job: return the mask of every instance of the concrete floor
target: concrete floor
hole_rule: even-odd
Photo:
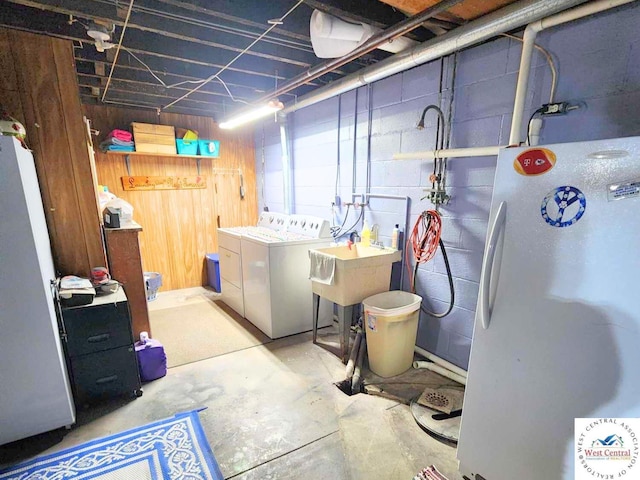
[[[360,394],[348,397],[332,384],[344,378],[344,367],[336,356],[311,343],[311,335],[306,333],[277,340],[270,343],[170,369],[166,377],[145,385],[143,397],[133,400],[119,400],[78,412],[78,424],[54,445],[26,440],[13,444],[13,449],[4,449],[4,462],[13,460],[5,455],[22,457],[51,452],[167,417],[183,411],[205,408],[199,415],[225,479],[244,479],[411,479],[421,469],[433,463],[452,480],[459,480],[454,448],[443,444],[424,433],[414,421],[408,407],[383,398]]]

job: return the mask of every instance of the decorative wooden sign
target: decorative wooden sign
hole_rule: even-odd
[[[188,176],[184,177],[164,176],[123,176],[121,178],[123,189],[128,191],[159,190],[201,189],[207,189],[206,176]]]

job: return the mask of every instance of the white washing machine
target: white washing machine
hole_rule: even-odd
[[[270,338],[277,338],[312,330],[312,291],[309,276],[310,261],[308,253],[309,249],[327,246],[332,242],[329,222],[317,217],[292,215],[287,220],[286,229],[265,231],[249,230],[241,235],[242,278],[244,301],[244,316]],[[331,325],[333,317],[333,304],[322,301],[320,307],[319,326]]]
[[[219,257],[221,282],[221,300],[243,317],[245,316],[242,270],[241,245],[240,239],[242,235],[251,232],[266,234],[272,231],[285,231],[290,216],[284,214],[264,212],[260,216],[257,226],[218,228]]]

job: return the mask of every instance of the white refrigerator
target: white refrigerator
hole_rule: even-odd
[[[75,411],[58,328],[51,283],[55,276],[49,237],[33,157],[12,137],[0,136],[0,444],[6,443],[75,423]]]
[[[625,138],[502,150],[499,154],[493,196],[457,454],[461,473],[471,480],[509,480],[574,479],[574,417],[640,417],[640,137]]]

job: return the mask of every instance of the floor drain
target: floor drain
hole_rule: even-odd
[[[347,395],[350,396],[354,395],[358,393],[362,393],[360,391],[356,392],[352,392],[351,387],[351,380],[346,379],[339,382],[334,383],[335,386],[341,391]]]

